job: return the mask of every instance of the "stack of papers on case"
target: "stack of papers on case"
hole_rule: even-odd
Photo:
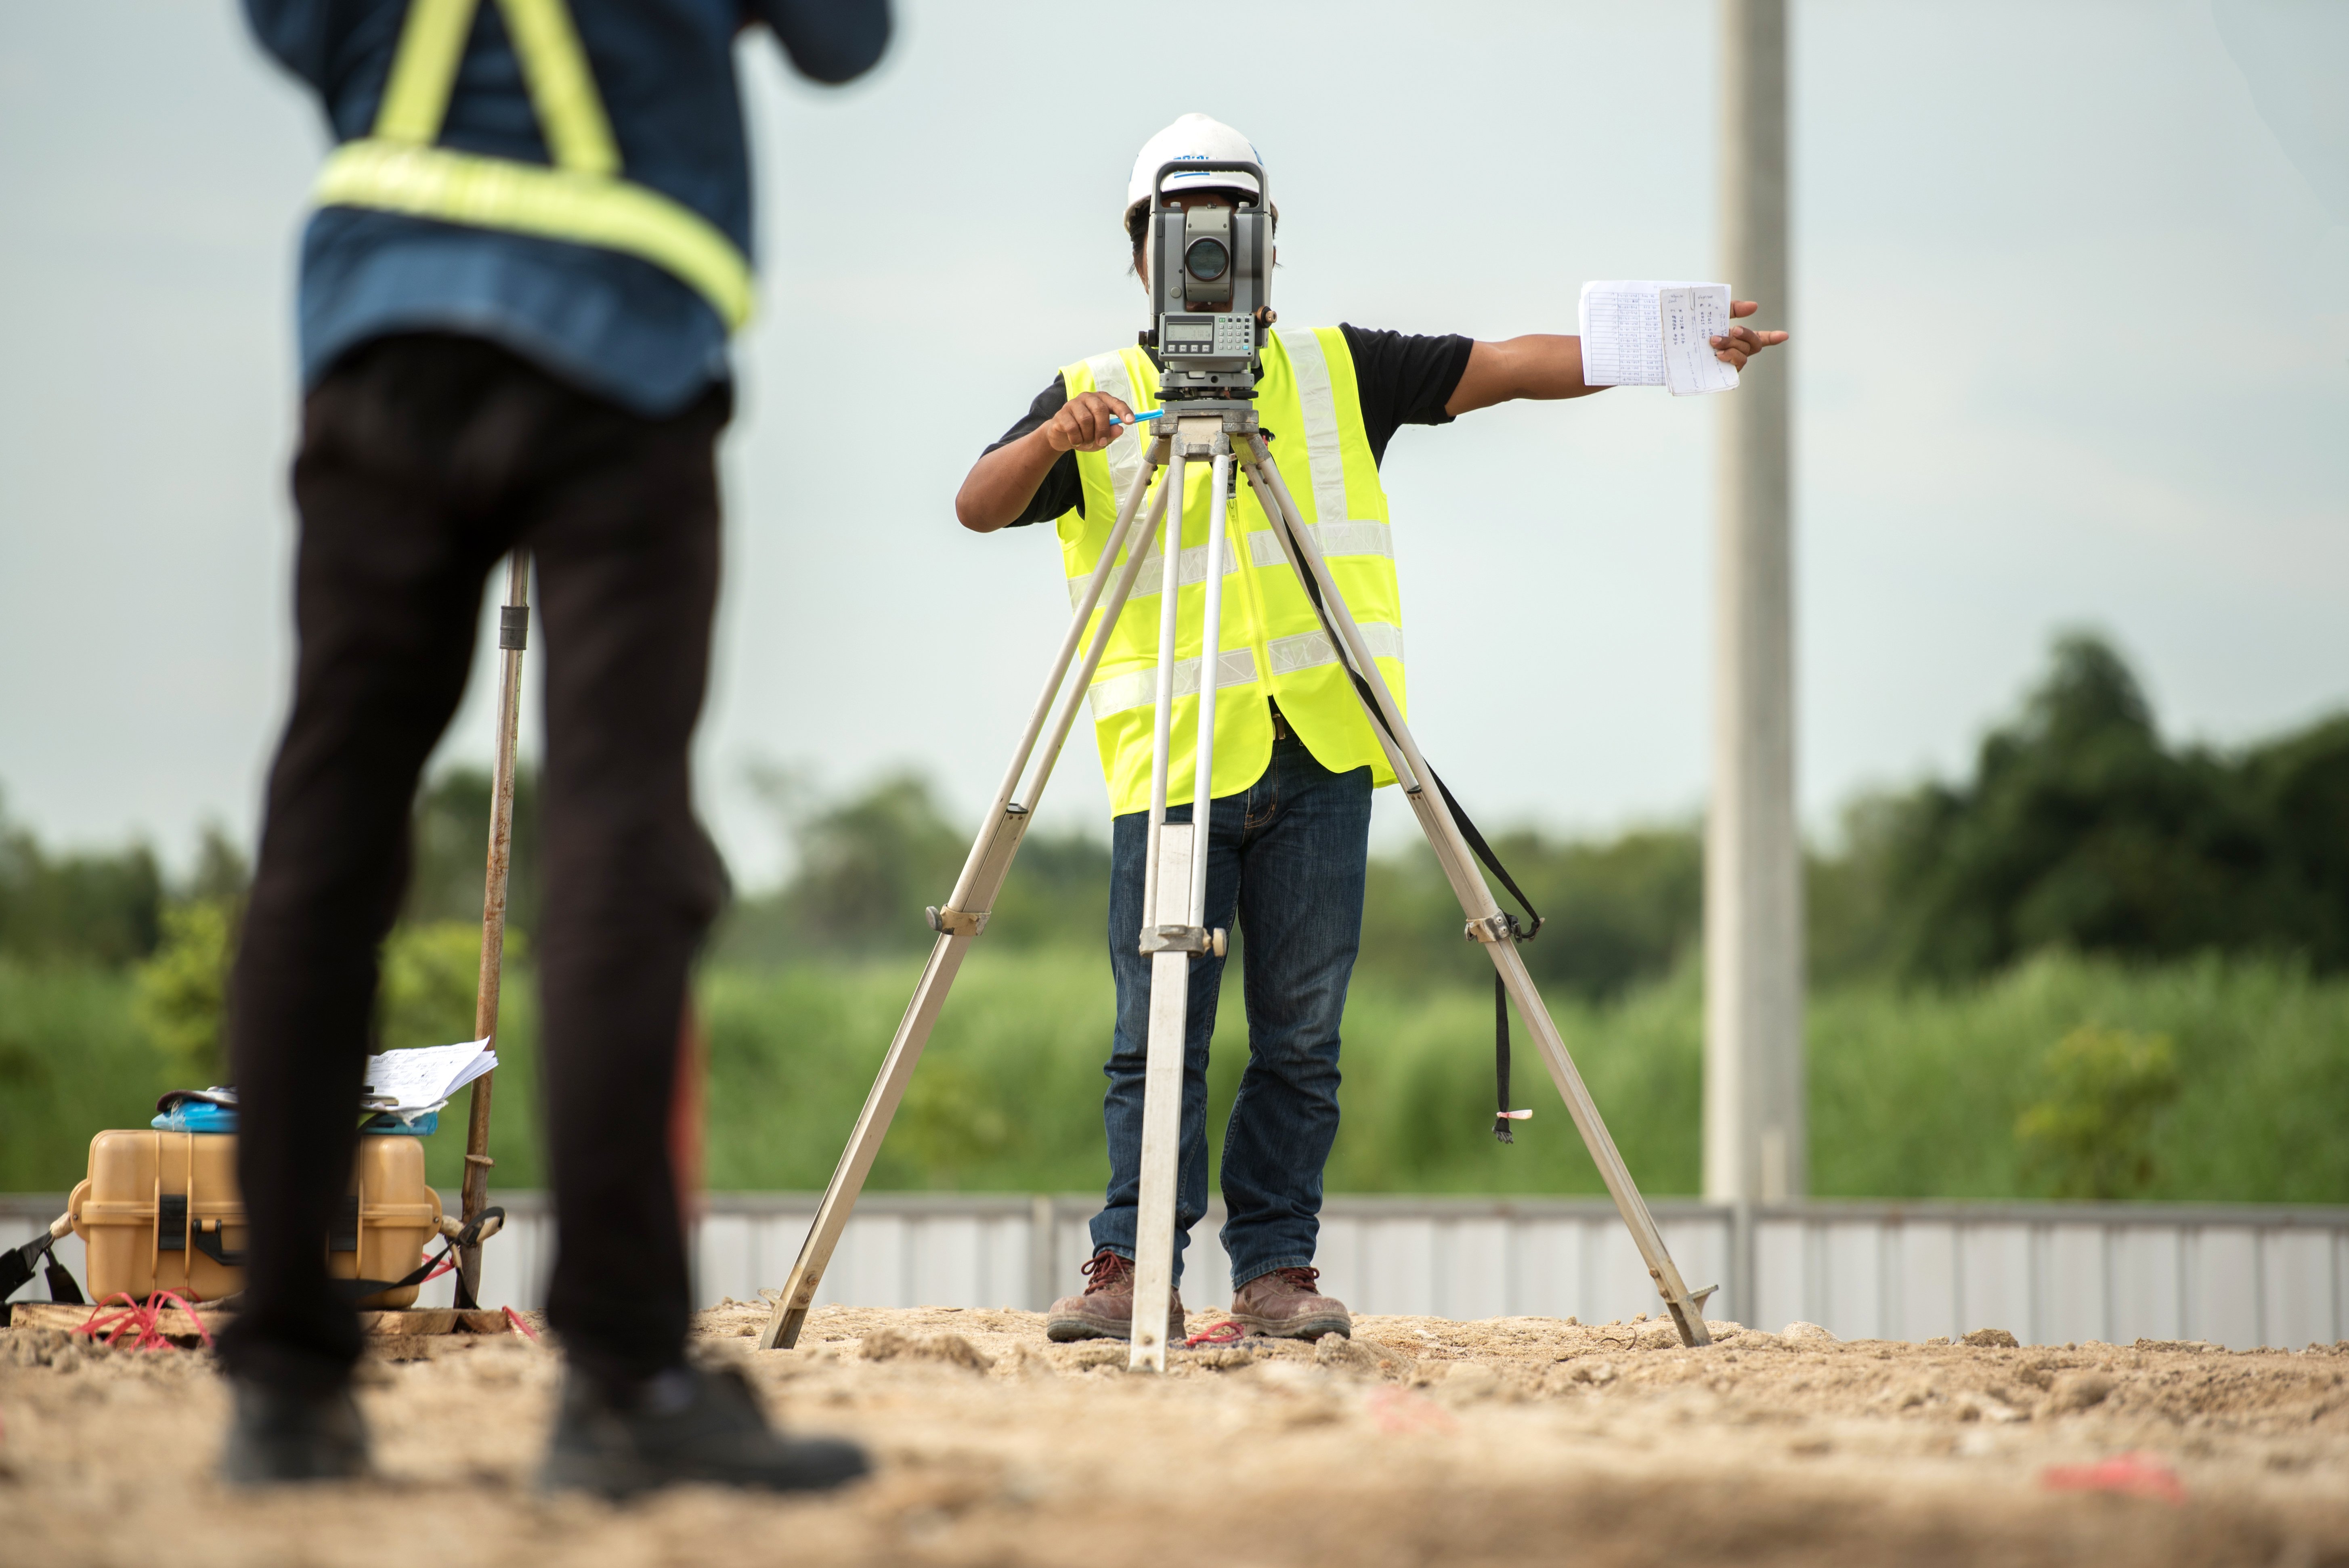
[[[368,1057],[361,1108],[373,1111],[388,1111],[405,1119],[442,1108],[457,1090],[496,1068],[497,1058],[486,1039],[445,1046],[398,1050]]]

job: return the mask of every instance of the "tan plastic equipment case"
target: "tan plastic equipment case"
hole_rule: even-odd
[[[234,1294],[243,1286],[244,1210],[235,1180],[236,1137],[139,1130],[101,1130],[92,1140],[88,1177],[70,1194],[69,1215],[87,1249],[87,1286],[95,1302],[122,1292],[140,1300],[157,1290],[173,1290],[195,1300],[213,1300]],[[421,1140],[409,1136],[361,1136],[353,1184],[329,1235],[328,1272],[334,1278],[398,1280],[415,1270],[443,1212],[438,1193],[426,1182]],[[369,1310],[412,1305],[420,1286],[377,1294],[357,1305]]]

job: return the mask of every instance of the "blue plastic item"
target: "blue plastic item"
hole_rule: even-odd
[[[154,1130],[190,1133],[233,1134],[238,1130],[238,1113],[235,1108],[198,1100],[185,1100],[176,1105],[168,1112],[155,1116],[150,1123]]]
[[[237,1109],[202,1101],[183,1101],[169,1112],[153,1117],[150,1126],[158,1130],[203,1134],[233,1134],[238,1131]],[[427,1137],[437,1131],[439,1114],[437,1110],[420,1114],[409,1122],[379,1111],[362,1124],[359,1130],[366,1134]]]
[[[361,1124],[361,1133],[383,1135],[429,1136],[437,1130],[439,1113],[438,1109],[419,1114],[412,1120],[405,1121],[387,1112],[378,1112]]]

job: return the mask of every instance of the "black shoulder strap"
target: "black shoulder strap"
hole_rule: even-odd
[[[1505,916],[1513,940],[1521,943],[1533,939],[1545,921],[1431,764],[1428,774],[1473,853],[1524,909],[1527,923],[1521,924],[1515,916]],[[1496,1113],[1491,1132],[1503,1144],[1514,1143],[1509,1113],[1511,1059],[1506,985],[1497,969],[1495,975]],[[1339,646],[1340,662],[1352,682],[1363,706],[1392,740],[1397,739],[1364,676],[1354,668],[1342,645]],[[1299,574],[1306,589],[1326,625],[1330,621],[1319,585],[1310,572]]]

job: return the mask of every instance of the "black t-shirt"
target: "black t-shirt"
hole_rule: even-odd
[[[1459,383],[1473,346],[1473,339],[1458,335],[1413,335],[1340,325],[1353,361],[1363,421],[1375,461],[1381,462],[1392,434],[1404,424],[1439,425],[1452,421],[1444,407]],[[1061,453],[1021,513],[1007,526],[1023,526],[1055,519],[1073,508],[1082,512],[1082,489],[1075,453]],[[1036,430],[1053,418],[1067,403],[1064,383],[1057,373],[1020,420],[985,450],[989,453]]]

